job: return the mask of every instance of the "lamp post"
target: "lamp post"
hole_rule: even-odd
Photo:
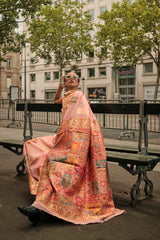
[[[22,56],[21,54],[22,60],[21,61],[23,62],[24,76],[23,75],[24,79],[24,83],[23,84],[24,88],[23,93],[24,91],[24,96],[23,97],[25,101],[26,99],[26,84],[27,86],[26,81],[27,83],[26,76],[26,71],[27,73],[26,68],[27,68],[26,65],[26,60],[27,62],[26,57],[26,42],[24,41],[23,40],[21,44],[22,50]]]
[[[84,88],[85,78],[84,77],[80,80],[82,80],[82,90],[84,94]]]
[[[22,49],[22,53],[21,57],[22,55],[22,60],[21,61],[25,63],[23,65],[24,69],[24,88],[23,93],[24,91],[24,96],[23,97],[25,101],[26,99],[26,44],[24,40],[21,44]]]
[[[2,82],[1,75],[1,60],[0,62],[0,99],[2,97],[1,94],[2,89],[1,88],[2,88],[1,84],[2,86],[1,80]],[[2,14],[0,14],[0,21],[2,21]]]
[[[26,100],[26,45],[24,42],[24,100]]]

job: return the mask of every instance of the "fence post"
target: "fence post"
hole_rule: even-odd
[[[103,126],[105,129],[105,114],[103,114]]]
[[[48,111],[47,113],[47,124],[48,122]]]
[[[10,100],[12,115],[12,122],[6,126],[8,127],[6,128],[10,128],[9,127],[14,125],[18,127],[21,126],[21,123],[17,122],[16,124],[15,119],[15,114],[16,100],[14,101]]]
[[[26,141],[32,139],[33,134],[32,127],[32,115],[31,111],[28,110],[28,104],[31,102],[28,100],[25,101],[24,110],[24,126],[23,133],[24,141]],[[30,135],[28,136],[26,135],[27,129],[27,119],[29,123],[29,127]]]

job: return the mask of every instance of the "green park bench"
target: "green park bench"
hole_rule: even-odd
[[[148,151],[148,133],[147,129],[148,117],[149,114],[156,115],[160,114],[160,103],[147,103],[146,101],[142,101],[137,103],[97,103],[91,104],[92,111],[95,113],[108,114],[139,114],[139,135],[138,144],[137,148],[126,147],[122,146],[106,146],[107,161],[117,163],[131,174],[133,175],[137,175],[137,179],[131,188],[130,192],[131,200],[132,205],[139,200],[152,196],[153,189],[153,185],[152,181],[148,179],[147,172],[152,171],[157,164],[160,160],[160,152],[156,152]],[[32,112],[60,112],[62,107],[60,104],[48,103],[32,103],[27,100],[25,104],[21,103],[17,103],[16,111],[24,111],[24,128],[23,132],[24,140],[22,141],[12,140],[1,140],[0,144],[11,151],[19,155],[22,154],[23,146],[25,141],[32,139],[33,134],[32,127]],[[25,168],[23,160],[16,167],[18,174],[23,174]],[[144,191],[145,197],[141,197],[140,186],[144,182]],[[29,124],[29,136],[26,135],[27,129],[27,124]]]

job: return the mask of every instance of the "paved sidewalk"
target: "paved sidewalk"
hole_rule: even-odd
[[[40,222],[39,226],[34,226],[29,222],[27,218],[22,215],[18,212],[17,207],[21,205],[28,206],[33,202],[34,198],[30,195],[28,185],[27,176],[17,177],[15,167],[21,159],[21,157],[5,149],[0,146],[0,240],[15,240],[19,239],[28,240],[79,240],[83,239],[86,240],[153,240],[160,240],[160,190],[159,186],[160,180],[160,173],[156,171],[150,173],[149,177],[154,184],[153,198],[140,203],[134,207],[130,207],[130,187],[132,186],[136,179],[116,164],[109,164],[110,178],[115,206],[120,209],[124,209],[127,213],[125,214],[114,218],[109,221],[102,224],[92,224],[84,226],[74,225],[53,217],[45,216]]]
[[[82,239],[87,240],[151,240],[160,240],[160,168],[156,169],[148,174],[154,185],[153,198],[141,202],[134,207],[130,207],[130,189],[136,180],[136,176],[133,176],[116,164],[110,163],[108,164],[115,207],[126,210],[126,214],[122,215],[102,224],[92,224],[84,226],[74,225],[48,215],[41,219],[39,226],[34,226],[29,222],[27,218],[22,215],[18,212],[17,207],[21,205],[28,206],[34,201],[34,199],[29,192],[27,177],[26,175],[20,177],[16,176],[16,165],[22,160],[22,156],[18,156],[15,154],[0,146],[0,240],[18,240],[16,239],[30,240],[78,240]],[[23,129],[0,127],[0,139],[23,139]],[[133,145],[138,145],[134,140],[118,140],[116,138],[119,133],[103,131],[105,139],[105,144],[126,144],[126,146]],[[51,129],[38,125],[33,137],[52,135]],[[158,136],[152,138],[152,143],[148,146],[159,150]],[[105,138],[111,135],[115,135],[114,138]]]

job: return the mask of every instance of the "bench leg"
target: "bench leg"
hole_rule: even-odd
[[[138,175],[136,182],[132,187],[130,191],[131,201],[131,205],[134,205],[137,201],[142,200],[148,198],[152,196],[153,187],[153,183],[149,180],[147,175],[147,171],[151,171],[157,163],[157,162],[153,164],[148,166],[137,166],[133,164],[125,164],[120,163],[118,164],[126,170],[133,175]],[[142,197],[140,193],[140,187],[141,183],[144,183],[144,190],[145,196]]]
[[[131,138],[131,135],[134,139],[135,138],[135,134],[134,131],[130,131],[126,130],[127,131],[123,131],[120,135],[119,137],[120,141],[123,137]]]
[[[4,148],[8,149],[8,150],[13,152],[17,154],[17,155],[21,155],[23,152],[23,146],[12,146],[12,144],[8,143],[4,143],[3,146]]]
[[[23,160],[16,166],[16,170],[18,174],[17,173],[18,176],[22,175],[26,175],[24,173],[25,168],[24,161],[24,157]]]
[[[130,192],[131,200],[132,198],[131,204],[133,205],[139,200],[145,199],[151,197],[152,195],[153,188],[153,184],[148,178],[147,174],[147,170],[149,170],[147,166],[137,166],[136,171],[138,175],[137,181],[136,182],[132,187]],[[142,182],[146,183],[144,185],[144,189],[145,197],[141,197],[140,194],[140,186]],[[134,174],[135,176],[135,173]]]

